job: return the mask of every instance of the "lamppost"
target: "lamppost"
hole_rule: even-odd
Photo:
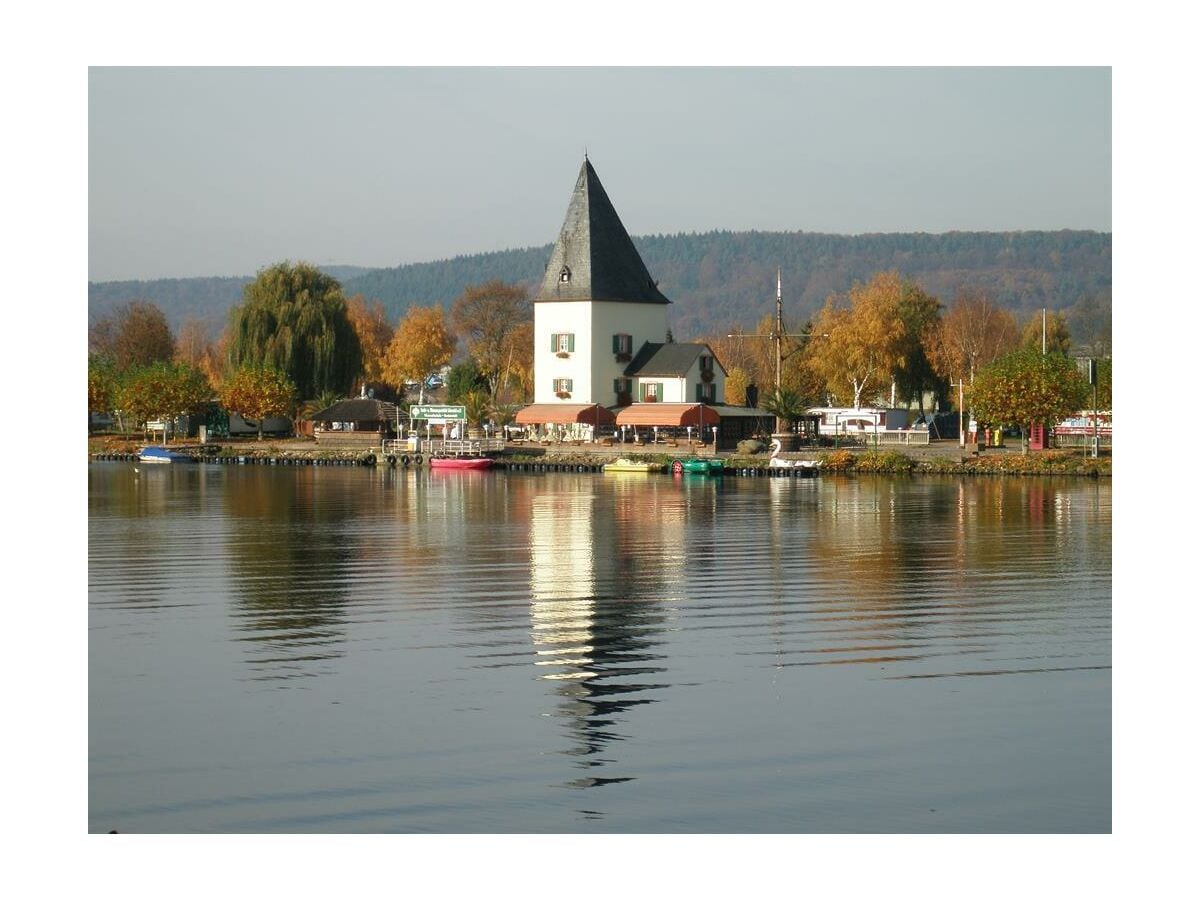
[[[963,425],[964,420],[963,417],[964,413],[963,404],[963,384],[962,377],[960,374],[960,378],[957,383],[951,383],[951,387],[957,386],[959,391],[960,432],[959,434],[960,448],[965,448],[965,441],[966,437]]]

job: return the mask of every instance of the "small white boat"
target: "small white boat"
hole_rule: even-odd
[[[820,463],[819,461],[807,460],[781,459],[778,455],[783,447],[778,439],[772,439],[771,444],[771,455],[768,464],[768,468],[783,468],[813,470],[810,474],[814,474]]]
[[[143,463],[161,464],[166,463],[187,463],[196,462],[193,458],[187,455],[175,452],[160,446],[148,446],[139,451],[138,460]]]

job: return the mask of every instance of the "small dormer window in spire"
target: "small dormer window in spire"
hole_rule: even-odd
[[[559,278],[561,283],[569,283],[571,279],[571,272],[568,266],[564,265],[560,271]]]

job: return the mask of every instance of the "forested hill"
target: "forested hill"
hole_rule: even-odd
[[[901,233],[846,236],[797,232],[722,232],[634,237],[634,241],[661,290],[673,301],[669,314],[671,327],[678,340],[722,331],[734,325],[753,326],[763,315],[774,314],[775,268],[782,268],[785,306],[789,319],[802,320],[817,310],[831,292],[841,292],[879,271],[896,269],[948,304],[961,291],[979,292],[1022,315],[1044,307],[1063,310],[1086,296],[1107,296],[1111,290],[1111,234],[1088,231]],[[535,293],[552,247],[547,245],[381,269],[325,266],[324,270],[342,281],[347,297],[356,294],[382,302],[393,321],[409,306],[440,303],[447,307],[467,286],[494,278],[525,284]],[[151,300],[162,308],[174,328],[190,316],[220,327],[229,307],[239,302],[247,278],[203,278],[150,281],[89,283],[89,314],[96,317],[131,299]]]

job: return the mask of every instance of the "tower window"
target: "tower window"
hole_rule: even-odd
[[[560,272],[559,277],[561,283],[569,283],[571,279],[571,272],[568,266],[564,265]]]

